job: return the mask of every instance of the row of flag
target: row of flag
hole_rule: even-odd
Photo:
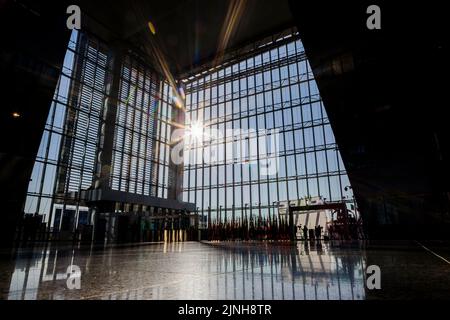
[[[208,223],[208,241],[241,240],[289,240],[291,230],[287,220],[279,217],[270,218],[262,217],[255,219],[251,218],[249,219],[243,218],[239,218],[233,221],[221,221],[215,220]]]

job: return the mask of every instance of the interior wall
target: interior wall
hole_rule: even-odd
[[[320,1],[299,2],[291,0],[291,8],[294,16],[336,136],[369,236],[373,238],[448,238],[450,225],[449,206],[449,170],[447,165],[449,152],[448,127],[443,103],[446,99],[443,77],[448,73],[448,41],[444,35],[445,9],[439,4],[421,6],[383,1],[370,1],[327,3]],[[381,30],[371,30],[366,27],[368,5],[378,5],[381,10]]]
[[[30,175],[43,130],[50,103],[57,81],[70,33],[66,26],[66,12],[67,4],[63,1],[56,3],[50,1],[38,3],[30,1],[1,1],[0,9],[0,94],[2,98],[0,112],[0,177],[0,190],[2,207],[0,229],[0,246],[9,247],[13,238],[16,224],[21,217]],[[19,117],[12,116],[15,111]]]

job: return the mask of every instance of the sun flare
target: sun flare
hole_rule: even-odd
[[[192,123],[188,130],[188,134],[194,139],[200,140],[202,138],[203,134],[203,127],[201,123],[197,122],[193,123]]]

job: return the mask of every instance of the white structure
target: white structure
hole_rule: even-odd
[[[323,210],[313,210],[298,212],[294,212],[294,222],[296,226],[301,226],[302,228],[306,225],[307,229],[313,229],[319,225],[322,227],[322,236],[328,234],[327,226],[332,220],[332,211],[328,209]],[[320,205],[325,204],[324,200],[320,197],[314,197],[307,199],[300,199],[295,201],[291,201],[291,205],[295,206]],[[288,205],[287,201],[283,202],[280,202],[278,212],[280,216],[285,216],[287,219],[287,211]],[[297,237],[301,237],[303,232],[297,232]]]

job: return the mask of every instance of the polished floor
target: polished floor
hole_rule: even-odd
[[[264,299],[351,300],[374,299],[413,299],[417,298],[450,299],[450,264],[420,246],[381,246],[368,249],[364,244],[300,243],[295,246],[287,245],[240,243],[216,243],[180,242],[104,248],[77,248],[49,245],[20,249],[14,258],[0,258],[0,299],[7,299],[154,299]],[[381,268],[381,290],[368,290],[366,286],[366,267],[373,263]],[[72,266],[79,267],[81,273],[80,288],[69,288],[67,278]]]

